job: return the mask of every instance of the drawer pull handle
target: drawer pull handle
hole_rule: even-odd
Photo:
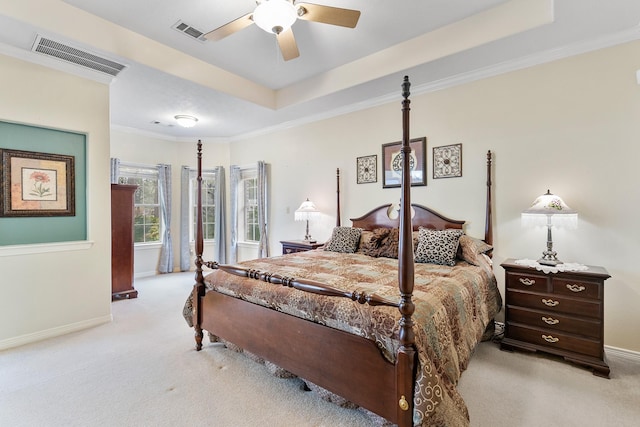
[[[584,291],[586,289],[585,287],[581,285],[571,284],[566,284],[566,287],[571,291],[576,293]]]
[[[546,306],[553,307],[557,306],[560,303],[557,301],[545,299],[541,299],[542,303],[546,305]]]
[[[401,410],[406,411],[409,409],[409,405],[404,395],[402,395],[399,401],[399,406]]]
[[[550,343],[555,343],[559,341],[559,338],[554,337],[549,335],[542,335],[542,338],[546,341]]]
[[[559,323],[560,321],[556,319],[552,318],[544,317],[543,315],[542,320],[542,321],[549,325],[555,325]]]
[[[521,283],[526,286],[531,286],[535,284],[535,280],[530,279],[525,277],[526,278],[521,278],[519,279],[520,283]]]

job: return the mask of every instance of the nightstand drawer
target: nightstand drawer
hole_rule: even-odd
[[[558,294],[593,299],[600,299],[600,291],[601,287],[599,283],[566,279],[562,278],[553,278],[552,283],[553,293]]]
[[[598,358],[602,358],[602,345],[599,340],[593,340],[586,338],[580,338],[567,334],[518,326],[509,323],[508,327],[509,331],[509,337],[518,340],[546,347],[574,352]]]
[[[601,324],[598,320],[582,319],[555,313],[551,313],[526,309],[521,307],[516,307],[508,306],[509,313],[508,317],[511,322],[516,323],[523,324],[537,328],[545,329],[550,332],[557,331],[565,332],[599,339],[601,331]]]
[[[315,241],[311,242],[310,241],[296,240],[292,240],[290,241],[281,241],[282,247],[282,254],[285,255],[295,253],[308,251],[317,249],[322,247],[325,243],[319,243]]]
[[[584,300],[572,299],[550,294],[537,294],[507,290],[507,299],[510,305],[536,309],[549,312],[560,313],[573,314],[599,319],[601,314],[600,302]]]
[[[547,292],[551,289],[548,288],[548,279],[545,275],[509,273],[507,276],[507,288],[539,292]]]

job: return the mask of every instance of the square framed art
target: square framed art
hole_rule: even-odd
[[[357,157],[357,184],[369,183],[373,183],[377,182],[377,155],[371,155],[367,156]]]
[[[15,150],[1,149],[0,153],[2,169],[2,187],[0,193],[0,216],[7,217],[69,216],[75,216],[75,181],[74,156]]]
[[[402,142],[398,142],[382,144],[383,172],[383,188],[387,188],[400,187],[402,174]],[[410,139],[411,152],[410,157],[411,181],[411,186],[426,186],[426,137]]]
[[[433,148],[433,178],[437,179],[441,178],[462,177],[462,144],[451,144],[453,145],[442,146]]]

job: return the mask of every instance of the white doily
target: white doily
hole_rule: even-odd
[[[564,263],[553,266],[543,265],[534,260],[528,259],[522,259],[514,261],[516,264],[534,268],[539,271],[546,273],[553,273],[569,271],[581,271],[588,270],[588,266],[577,263]]]

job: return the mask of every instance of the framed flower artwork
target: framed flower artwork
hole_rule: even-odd
[[[0,216],[8,217],[65,216],[75,216],[75,185],[74,156],[4,149],[0,149],[2,185],[0,193]]]
[[[369,183],[373,183],[377,182],[377,155],[371,155],[367,156],[357,157],[357,184]]]
[[[452,145],[442,146],[433,148],[433,178],[436,179],[440,178],[461,177],[462,175],[462,144],[454,144]]]

